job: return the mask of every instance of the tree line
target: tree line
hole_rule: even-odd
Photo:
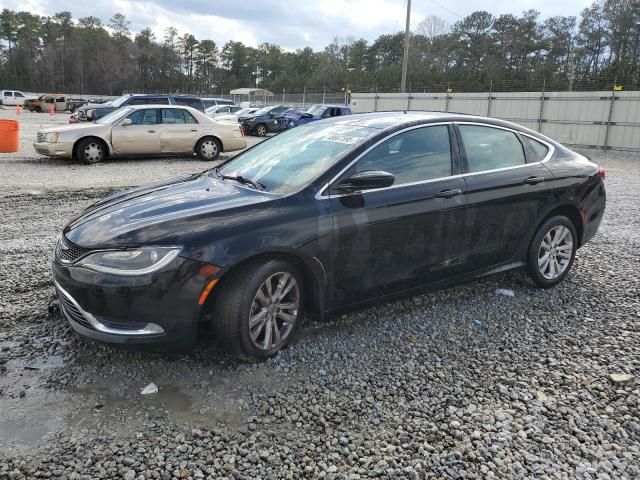
[[[124,92],[170,91],[187,93],[220,94],[235,88],[257,86],[277,93],[343,89],[355,91],[397,91],[399,87],[404,41],[404,32],[383,34],[372,42],[350,37],[337,37],[320,52],[308,47],[287,51],[275,44],[265,43],[255,47],[231,40],[220,46],[210,39],[198,39],[191,33],[181,33],[170,26],[159,39],[149,27],[133,34],[125,16],[117,12],[107,23],[93,16],[75,19],[66,11],[47,17],[4,9],[0,15],[0,88],[12,88],[36,92],[43,91],[114,95]],[[528,9],[519,16],[508,14],[496,16],[486,11],[476,11],[451,25],[438,16],[427,16],[410,34],[408,83],[411,91],[441,91],[448,87],[455,91],[518,90],[539,89],[543,83],[548,89],[610,89],[615,82],[627,89],[638,88],[640,81],[640,0],[601,0],[584,9],[578,16],[558,16],[542,19],[537,11]]]

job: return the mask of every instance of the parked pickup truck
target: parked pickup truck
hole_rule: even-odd
[[[52,104],[54,107],[54,111],[60,112],[69,110],[71,103],[70,98],[64,94],[53,94],[49,93],[47,94],[43,94],[34,99],[27,99],[24,103],[24,108],[32,112],[49,112]]]

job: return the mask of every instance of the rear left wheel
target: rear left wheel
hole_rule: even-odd
[[[561,282],[568,274],[574,261],[577,248],[577,236],[575,227],[569,219],[563,216],[554,216],[542,224],[536,233],[529,248],[528,261],[528,274],[539,287],[548,288]]]
[[[207,138],[200,139],[196,145],[195,151],[197,155],[201,160],[208,161],[212,161],[217,159],[220,154],[221,150],[221,145],[219,141],[215,138],[211,137],[205,137]]]

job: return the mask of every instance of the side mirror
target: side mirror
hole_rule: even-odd
[[[271,112],[267,115],[271,118],[275,117],[275,113]]]
[[[354,192],[388,187],[394,184],[395,178],[390,172],[369,170],[357,173],[348,178],[342,180],[335,188],[335,189],[346,192]]]
[[[127,118],[122,121],[121,126],[128,126],[132,125],[133,122],[132,121],[130,118]]]

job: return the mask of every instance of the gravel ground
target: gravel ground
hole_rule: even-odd
[[[190,355],[132,352],[88,342],[73,335],[55,307],[49,269],[50,253],[58,233],[69,215],[120,185],[131,185],[200,168],[196,160],[131,160],[99,168],[61,165],[43,167],[30,158],[0,156],[0,380],[0,478],[248,479],[305,478],[560,478],[640,478],[640,382],[612,383],[609,374],[640,375],[640,311],[637,251],[640,246],[640,154],[591,151],[588,155],[607,168],[608,208],[599,235],[579,252],[572,272],[563,284],[551,290],[532,289],[520,274],[512,273],[306,325],[293,345],[274,359],[259,365],[240,364],[214,347],[204,337]],[[70,169],[84,182],[56,183],[55,188],[41,188],[40,177],[56,167],[64,175]],[[160,388],[157,394],[142,396],[139,391],[152,381]],[[496,295],[497,288],[513,289],[514,297]],[[149,173],[147,166],[163,167]]]

